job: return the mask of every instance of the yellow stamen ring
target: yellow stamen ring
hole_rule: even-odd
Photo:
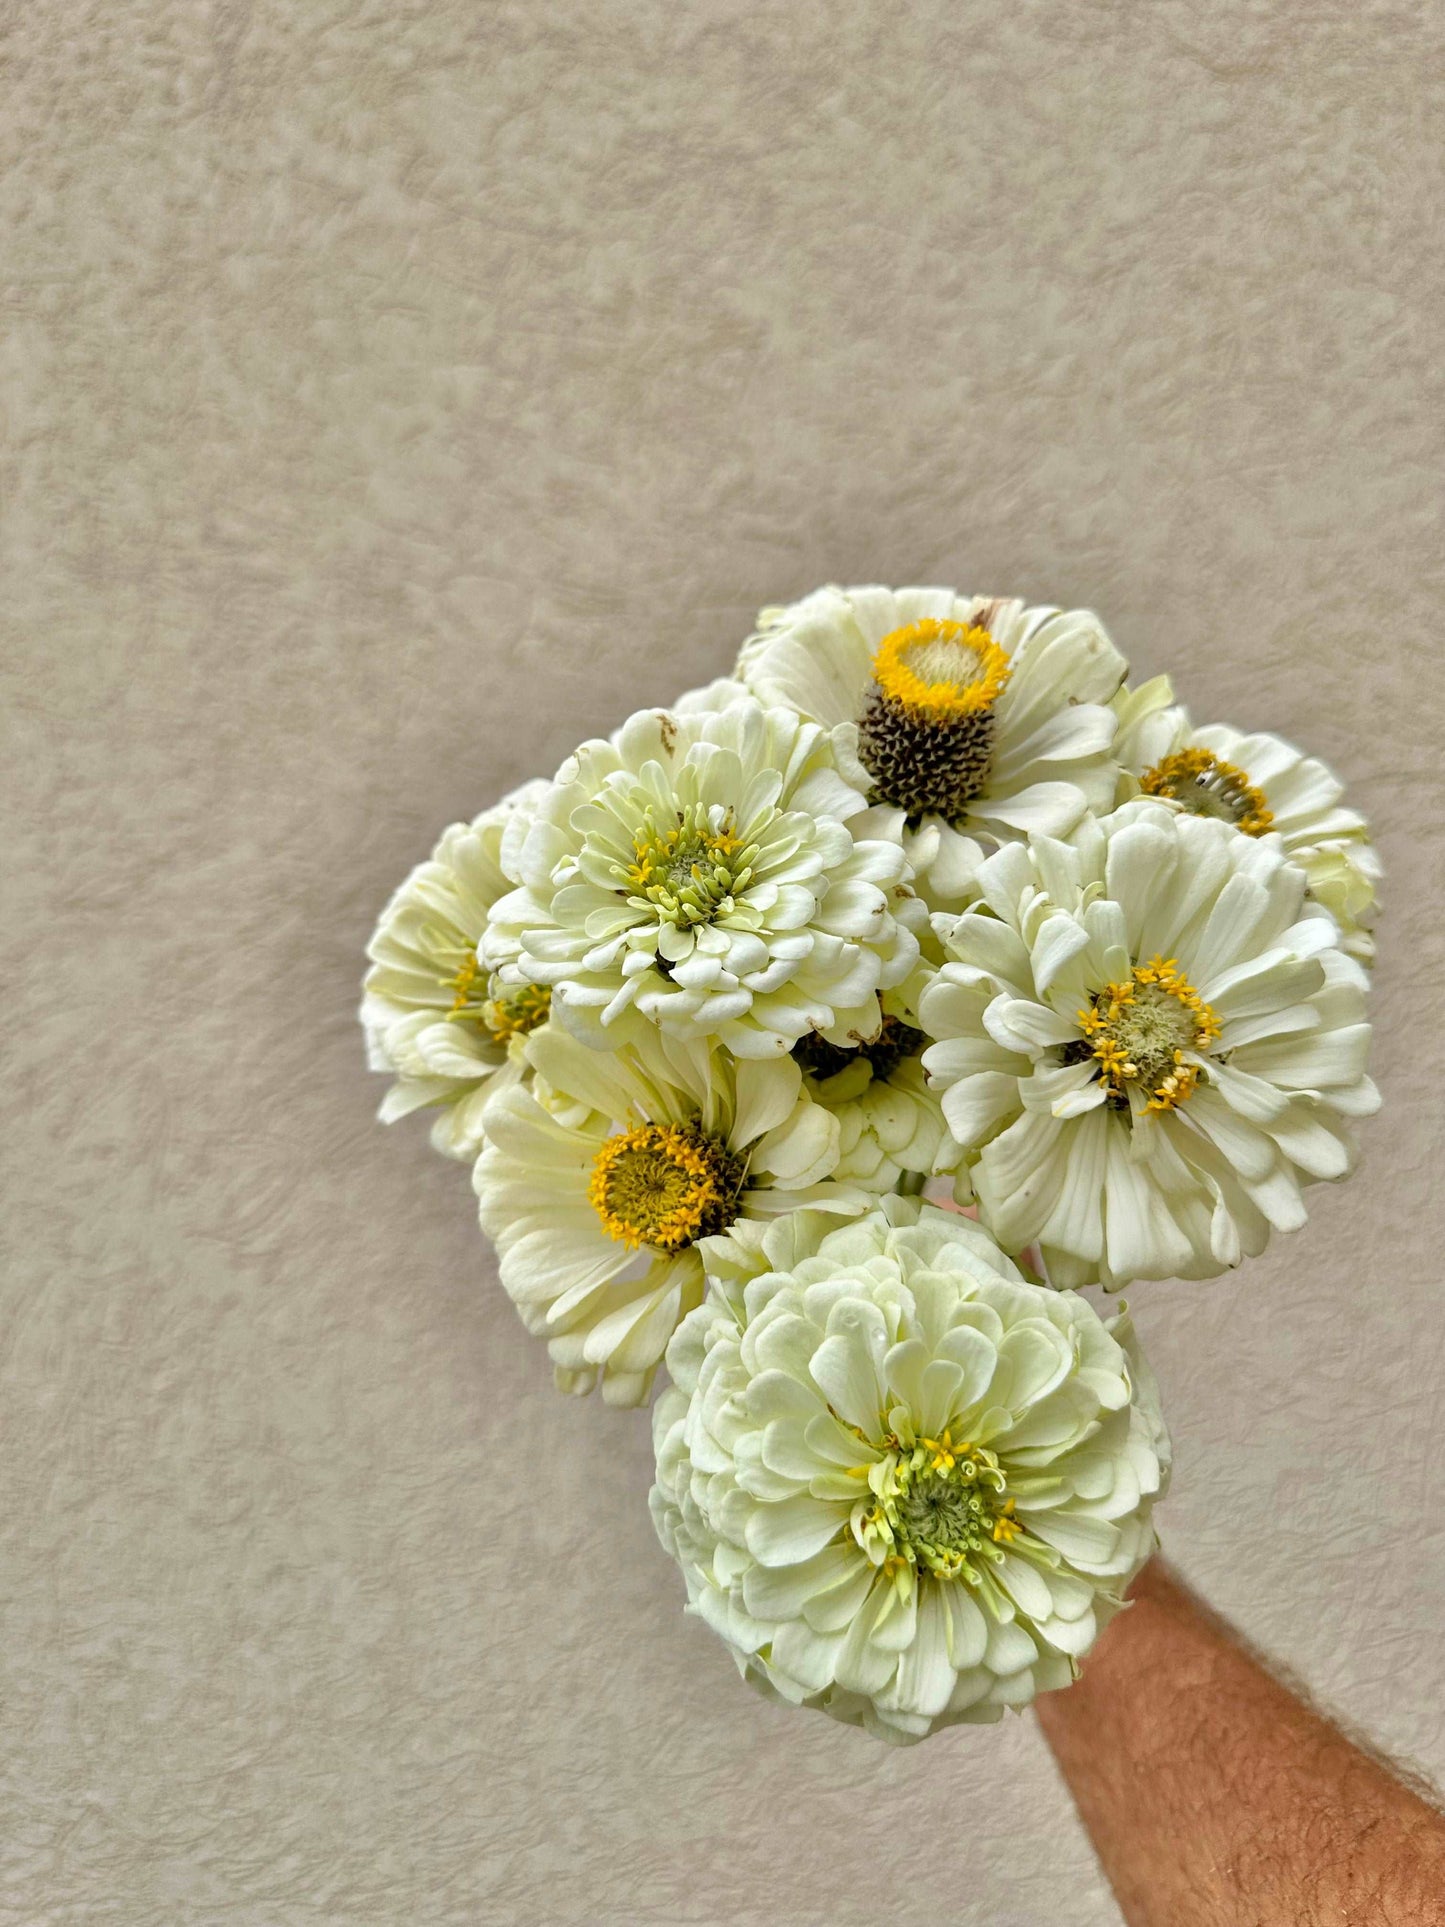
[[[669,1255],[683,1250],[700,1238],[723,1230],[737,1217],[737,1202],[745,1174],[745,1162],[696,1124],[672,1125],[644,1124],[607,1138],[596,1158],[587,1193],[608,1235],[634,1250],[646,1246]]]
[[[1141,776],[1141,790],[1146,794],[1166,797],[1181,803],[1193,813],[1214,816],[1233,823],[1245,834],[1260,838],[1273,828],[1274,819],[1264,791],[1251,782],[1246,771],[1202,747],[1190,747],[1167,756]]]
[[[1109,984],[1095,994],[1093,1004],[1077,1012],[1079,1027],[1114,1101],[1127,1104],[1130,1085],[1146,1091],[1146,1111],[1160,1111],[1175,1108],[1192,1094],[1198,1083],[1199,1067],[1185,1062],[1185,1050],[1205,1051],[1221,1032],[1219,1018],[1179,970],[1175,960],[1156,956],[1150,963],[1135,967],[1128,982]]]
[[[988,711],[1002,691],[1010,675],[1010,660],[985,627],[930,617],[885,635],[873,661],[873,677],[883,696],[916,717],[938,724]],[[928,679],[927,669],[936,668],[951,646],[962,673]],[[919,673],[918,657],[925,652],[924,673]]]

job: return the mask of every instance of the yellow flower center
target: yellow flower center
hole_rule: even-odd
[[[479,1015],[481,1007],[476,988],[481,975],[481,968],[474,952],[469,952],[452,978],[447,983],[455,992],[449,1017],[454,1018]]]
[[[920,1437],[912,1447],[896,1444],[886,1458],[865,1469],[872,1498],[860,1500],[854,1510],[853,1532],[865,1549],[882,1554],[883,1573],[910,1585],[915,1574],[928,1572],[941,1579],[979,1584],[981,1562],[999,1558],[996,1548],[1008,1546],[1026,1529],[1014,1516],[1015,1501],[1006,1495],[1006,1478],[996,1454],[966,1438],[955,1443],[946,1430],[940,1439]]]
[[[538,985],[525,985],[514,988],[505,987],[484,1005],[484,1017],[494,1039],[501,1044],[509,1043],[512,1038],[528,1034],[547,1020],[550,1009],[550,987]]]
[[[1262,837],[1272,829],[1274,819],[1263,790],[1251,783],[1245,771],[1203,747],[1183,749],[1166,757],[1143,774],[1140,785],[1144,793],[1172,798],[1193,813],[1229,821],[1249,836]]]
[[[1009,658],[984,627],[951,620],[923,619],[886,635],[873,661],[873,677],[883,696],[917,718],[938,724],[978,714],[991,708],[1011,674]]]
[[[548,1019],[551,989],[542,985],[500,986],[484,972],[474,952],[469,952],[448,984],[454,993],[447,1021],[472,1022],[503,1046],[515,1037],[529,1032]]]
[[[685,927],[704,923],[732,907],[733,894],[745,888],[752,876],[751,866],[758,854],[756,846],[743,848],[731,811],[721,812],[718,806],[693,805],[677,811],[674,820],[660,825],[650,809],[633,838],[634,861],[618,868],[619,879],[632,894],[630,900],[635,908],[653,908],[663,920]]]
[[[701,1237],[721,1232],[736,1219],[738,1199],[746,1172],[745,1162],[695,1123],[684,1125],[645,1124],[609,1137],[597,1155],[587,1193],[608,1235],[635,1250],[644,1246],[669,1254],[685,1249]]]
[[[1113,1102],[1127,1104],[1131,1086],[1144,1093],[1146,1111],[1168,1110],[1188,1099],[1198,1083],[1199,1067],[1185,1062],[1186,1051],[1203,1052],[1220,1033],[1219,1018],[1178,969],[1175,960],[1156,956],[1150,963],[1134,967],[1129,982],[1107,985],[1095,994],[1092,1004],[1077,1013],[1089,1054],[1098,1063]]]

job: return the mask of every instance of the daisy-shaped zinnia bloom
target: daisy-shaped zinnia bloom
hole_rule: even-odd
[[[520,1039],[547,1019],[549,992],[538,986],[504,986],[478,962],[477,948],[493,905],[514,887],[499,863],[503,834],[509,820],[521,821],[547,786],[534,781],[467,823],[446,828],[430,858],[413,870],[391,897],[369,946],[361,1012],[370,1067],[396,1077],[379,1110],[386,1123],[423,1108],[438,1108],[431,1139],[438,1149],[456,1158],[473,1159],[481,1146],[481,1115],[489,1093],[521,1078]]]
[[[1222,724],[1194,727],[1184,707],[1175,704],[1169,678],[1160,676],[1134,690],[1121,691],[1114,705],[1121,721],[1115,750],[1123,775],[1124,793],[1163,796],[1198,814],[1219,817],[1254,837],[1279,836],[1287,853],[1306,873],[1312,895],[1331,912],[1340,928],[1342,947],[1368,964],[1373,958],[1377,889],[1383,871],[1364,816],[1343,805],[1344,786],[1323,761],[1309,757],[1282,738],[1263,732],[1246,733]]]
[[[715,1287],[674,1338],[667,1360],[673,1381],[653,1413],[658,1475],[651,1502],[659,1535],[684,1572],[691,1605],[727,1643],[743,1675],[765,1692],[906,1744],[952,1722],[988,1722],[1069,1680],[1154,1545],[1150,1507],[1165,1485],[1170,1454],[1155,1389],[1123,1317],[1106,1324],[1080,1296],[1027,1283],[981,1228],[919,1201],[894,1198],[859,1222],[834,1229],[810,1212],[709,1242]]]
[[[591,740],[564,764],[531,825],[507,840],[505,859],[523,886],[495,908],[487,944],[505,980],[550,986],[553,1014],[585,1040],[603,1048],[638,1039],[653,1025],[681,1038],[713,1038],[742,1058],[785,1055],[799,1037],[814,1030],[843,1045],[875,1037],[882,1024],[878,993],[908,976],[920,952],[907,920],[921,921],[924,908],[909,890],[900,810],[869,806],[852,730],[829,730],[745,697],[720,707],[638,712],[610,740]]]
[[[1063,835],[1089,810],[1108,809],[1115,791],[1113,698],[1127,667],[1094,614],[1026,607],[1019,600],[962,596],[947,588],[824,587],[789,607],[765,610],[740,654],[736,674],[762,701],[786,703],[828,726],[851,720],[859,725],[859,752],[877,800],[903,810],[909,824],[905,839],[918,887],[935,907],[961,901],[984,850],[1032,831]]]
[[[862,1212],[873,1202],[867,1192],[830,1181],[839,1153],[839,1122],[803,1092],[801,1071],[790,1057],[741,1061],[703,1043],[654,1033],[637,1046],[603,1054],[551,1026],[530,1039],[525,1053],[537,1076],[534,1090],[516,1087],[498,1095],[486,1112],[486,1146],[473,1171],[482,1227],[498,1248],[501,1280],[531,1332],[547,1339],[560,1389],[585,1394],[598,1380],[608,1403],[634,1406],[647,1398],[658,1363],[680,1318],[703,1298],[704,1273],[697,1242],[741,1220],[790,1211],[800,1204],[848,1213]]]
[[[1271,1232],[1304,1223],[1303,1184],[1346,1174],[1354,1156],[1347,1119],[1377,1109],[1378,1097],[1366,1074],[1365,971],[1340,949],[1334,919],[1308,899],[1305,877],[1273,839],[1253,839],[1227,823],[1142,797],[1100,821],[1088,817],[1067,842],[1042,837],[998,851],[979,870],[980,902],[943,928],[949,959],[920,999],[920,1022],[934,1042],[923,1056],[955,1137],[977,1154],[971,1175],[982,1218],[1007,1250],[1038,1243],[1055,1284],[1117,1286],[1136,1278],[1209,1277],[1262,1250]]]

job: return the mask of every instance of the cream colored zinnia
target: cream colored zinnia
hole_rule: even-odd
[[[1304,1224],[1303,1186],[1346,1174],[1354,1155],[1348,1120],[1378,1108],[1378,1095],[1364,1071],[1369,1033],[1364,968],[1340,948],[1335,921],[1308,897],[1306,878],[1273,838],[1254,839],[1225,822],[1142,797],[1101,820],[1089,818],[1065,841],[1037,837],[999,851],[978,872],[979,903],[955,919],[939,919],[949,959],[919,1001],[920,1023],[933,1041],[923,1058],[955,1137],[969,1149],[980,1216],[1009,1251],[1038,1243],[1054,1284],[1119,1286],[1137,1278],[1209,1277],[1262,1250],[1271,1232]]]
[[[1083,1298],[1024,1282],[987,1233],[953,1214],[897,1197],[864,1219],[836,1229],[809,1212],[707,1242],[714,1289],[678,1330],[667,1355],[673,1381],[653,1413],[657,1471],[651,1506],[661,1541],[683,1569],[691,1607],[725,1640],[743,1676],[762,1691],[906,1744],[954,1722],[988,1722],[1069,1681],[1155,1543],[1149,1513],[1166,1485],[1170,1452],[1155,1389],[1123,1316],[1106,1324]]]
[[[458,1159],[473,1159],[481,1146],[483,1108],[489,1094],[523,1077],[520,1041],[548,1015],[548,993],[543,987],[502,985],[478,960],[477,949],[494,904],[514,887],[501,868],[501,845],[508,822],[522,822],[547,785],[533,781],[468,823],[446,828],[428,860],[415,868],[394,893],[367,948],[371,966],[366,975],[360,1013],[371,1068],[395,1077],[378,1113],[388,1123],[421,1109],[436,1109],[431,1138],[437,1149]]]
[[[740,1061],[705,1043],[656,1033],[616,1052],[597,1052],[551,1025],[525,1046],[536,1087],[504,1091],[486,1110],[486,1146],[473,1172],[482,1224],[499,1253],[501,1280],[531,1332],[546,1338],[560,1389],[586,1393],[598,1380],[609,1404],[643,1403],[676,1323],[704,1294],[699,1241],[743,1219],[773,1215],[804,1204],[849,1214],[867,1209],[872,1200],[863,1189],[832,1181],[841,1143],[838,1120],[806,1094],[800,1070],[790,1057]]]
[[[800,1036],[814,1032],[847,1046],[877,1035],[882,1017],[878,993],[904,980],[920,954],[912,928],[925,914],[910,888],[900,811],[869,806],[850,728],[829,731],[787,709],[722,696],[722,707],[640,711],[610,739],[587,742],[563,766],[530,825],[506,841],[505,859],[522,886],[496,906],[488,928],[488,955],[505,981],[550,986],[555,1017],[596,1048],[638,1041],[653,1027],[682,1038],[715,1040],[739,1057],[785,1056]]]
[[[738,659],[736,674],[761,701],[786,703],[825,725],[857,722],[860,754],[877,800],[903,810],[907,821],[906,845],[919,890],[935,908],[961,901],[986,850],[1032,831],[1062,835],[1089,809],[1107,809],[1113,799],[1115,718],[1109,703],[1127,670],[1125,662],[1092,612],[1025,607],[1021,600],[961,595],[948,588],[824,587],[788,607],[765,609]]]
[[[972,1197],[965,1154],[947,1127],[938,1093],[929,1085],[921,1060],[928,1039],[919,1027],[913,1001],[934,973],[930,967],[921,965],[908,986],[884,996],[884,1023],[878,1038],[846,1050],[815,1036],[802,1038],[792,1053],[805,1073],[805,1090],[838,1118],[841,1136],[836,1176],[879,1195],[899,1189],[919,1191],[927,1178],[945,1179],[956,1202],[965,1203]]]
[[[1224,724],[1194,727],[1185,708],[1174,703],[1170,679],[1160,676],[1134,690],[1121,691],[1115,706],[1121,722],[1115,750],[1122,772],[1121,799],[1141,793],[1164,797],[1192,812],[1227,820],[1255,838],[1277,835],[1289,856],[1305,871],[1312,896],[1330,911],[1340,928],[1342,947],[1366,963],[1373,959],[1377,893],[1383,870],[1364,817],[1343,804],[1344,785],[1322,761],[1308,756],[1283,739],[1264,732],[1243,732]]]

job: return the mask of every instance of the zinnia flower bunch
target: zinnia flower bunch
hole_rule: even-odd
[[[429,1111],[436,1148],[467,1163],[504,1289],[550,1354],[558,1387],[633,1408],[655,1397],[653,1517],[690,1602],[760,1692],[907,1743],[956,1721],[985,1722],[1069,1681],[1156,1543],[1151,1510],[1169,1482],[1169,1433],[1127,1309],[1082,1295],[1151,1279],[1209,1280],[1305,1224],[1308,1187],[1351,1171],[1354,1120],[1378,1107],[1365,1067],[1378,864],[1367,826],[1327,767],[1276,736],[1191,721],[1163,676],[1131,688],[1126,663],[1095,616],[944,589],[827,588],[761,615],[729,675],[584,743],[558,769],[450,828],[389,902],[371,943],[361,1013],[371,1066],[392,1076],[381,1118]]]

